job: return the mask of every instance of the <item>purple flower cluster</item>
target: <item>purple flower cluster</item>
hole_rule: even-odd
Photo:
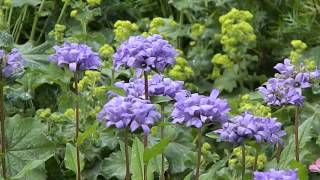
[[[168,96],[172,98],[174,98],[177,92],[182,91],[184,82],[182,81],[173,81],[172,79],[163,77],[164,76],[156,74],[149,80],[148,81],[148,87],[149,95],[152,96]],[[127,95],[131,95],[137,97],[143,96],[144,94],[144,79],[140,78],[134,78],[136,79],[131,79],[130,82],[126,83],[122,81],[120,82],[115,83],[115,86],[119,87],[124,89]]]
[[[289,85],[285,80],[277,78],[272,78],[268,80],[268,82],[262,87],[258,87],[258,91],[263,94],[264,98],[264,101],[269,105],[273,105],[278,106],[287,105],[291,104],[292,105],[302,106],[304,101],[304,96],[302,96],[302,94],[301,90]]]
[[[119,129],[128,128],[133,132],[140,128],[142,129],[145,134],[150,133],[150,128],[154,123],[160,119],[161,115],[157,111],[154,105],[150,103],[150,101],[145,100],[130,96],[128,97],[117,96],[110,100],[97,115],[97,119],[101,121],[105,121],[107,127],[114,126]]]
[[[254,172],[254,180],[298,180],[298,175],[296,170],[277,170],[271,169],[271,170],[264,172]]]
[[[269,105],[281,106],[284,105],[291,105],[302,106],[304,101],[304,97],[302,95],[302,89],[306,88],[311,87],[311,81],[319,78],[319,72],[317,69],[313,71],[308,71],[302,64],[298,67],[294,66],[289,59],[285,59],[283,63],[278,63],[274,68],[281,74],[276,74],[275,78],[271,78],[263,86],[258,88],[258,91],[263,94],[265,102]]]
[[[126,41],[120,45],[116,52],[113,56],[113,63],[116,69],[119,69],[122,65],[126,67],[132,67],[137,69],[137,73],[138,77],[143,71],[148,71],[154,70],[158,72],[162,72],[166,66],[175,64],[175,58],[177,54],[175,48],[168,43],[169,42],[165,40],[159,35],[153,35],[148,37],[138,36],[132,36]]]
[[[4,50],[0,50],[0,59],[2,59],[3,65],[2,73],[4,77],[8,78],[13,76],[20,75],[24,70],[24,60],[21,54],[18,50],[14,48],[7,56]]]
[[[65,42],[63,45],[59,46],[54,46],[55,52],[55,54],[49,56],[49,60],[50,62],[54,62],[58,65],[62,67],[66,65],[67,65],[72,72],[75,72],[79,70],[94,70],[99,68],[102,64],[98,53],[94,52],[91,48],[84,44],[71,43]]]
[[[275,118],[257,117],[248,112],[246,112],[241,115],[236,116],[231,119],[230,118],[230,122],[224,123],[222,129],[215,130],[215,134],[216,133],[220,135],[220,140],[235,143],[241,143],[247,139],[255,139],[258,143],[265,142],[272,144],[278,143],[283,143],[281,137],[285,135],[285,131],[281,130],[281,123],[277,122]]]
[[[172,123],[184,124],[188,127],[193,126],[197,128],[201,128],[207,121],[214,122],[219,122],[222,124],[227,121],[228,117],[228,112],[231,110],[226,100],[218,98],[219,90],[213,89],[209,97],[197,94],[190,94],[189,92],[183,91],[179,92],[175,97],[176,101],[177,101],[174,105],[173,111],[171,115],[173,119]]]

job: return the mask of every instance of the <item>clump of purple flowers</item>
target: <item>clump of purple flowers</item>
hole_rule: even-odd
[[[236,116],[230,119],[230,121],[223,124],[222,128],[215,131],[216,133],[220,135],[220,140],[238,144],[242,143],[245,139],[255,139],[258,143],[265,142],[272,144],[279,143],[283,143],[281,137],[285,135],[285,131],[281,130],[282,126],[280,122],[277,122],[276,118],[259,117],[255,116],[248,112],[246,112],[241,115]]]
[[[2,73],[4,77],[8,78],[10,77],[19,75],[24,72],[24,60],[21,54],[18,50],[14,48],[7,56],[4,50],[0,50],[0,58],[2,61],[2,67],[3,65]]]
[[[197,128],[201,128],[206,122],[219,122],[222,124],[227,121],[230,108],[226,100],[218,98],[219,90],[213,89],[209,97],[208,96],[200,95],[196,93],[192,94],[186,91],[182,91],[178,93],[175,97],[176,101],[173,111],[171,115],[173,119],[173,123],[183,124],[188,127],[193,126]]]
[[[158,72],[162,72],[167,66],[175,64],[175,58],[177,54],[175,48],[168,43],[169,42],[165,40],[159,35],[153,35],[148,37],[138,36],[132,36],[126,41],[120,45],[116,52],[113,56],[113,63],[115,68],[119,69],[121,65],[127,68],[132,67],[137,69],[137,74],[138,76],[144,71],[150,72],[148,71],[154,70]]]
[[[130,128],[131,132],[133,132],[140,128],[142,129],[145,134],[150,133],[150,128],[154,123],[160,119],[161,115],[157,111],[154,105],[150,101],[130,96],[126,97],[118,96],[112,99],[104,105],[103,109],[97,114],[97,119],[101,121],[105,121],[107,127],[114,126],[119,129]]]
[[[313,72],[306,69],[302,63],[299,67],[292,64],[289,59],[285,59],[283,63],[278,63],[274,68],[280,73],[275,75],[275,78],[271,78],[263,86],[258,88],[258,91],[263,94],[265,102],[269,105],[281,106],[284,105],[290,105],[303,106],[304,97],[302,95],[302,89],[311,87],[311,82],[316,79],[319,79],[319,72],[316,68]]]
[[[301,89],[297,88],[294,87],[289,84],[288,84],[287,80],[276,78],[272,78],[268,80],[268,82],[262,87],[258,87],[258,91],[263,94],[264,98],[264,101],[269,105],[281,106],[284,105],[293,105],[302,106],[304,101],[304,96],[302,96],[302,94]]]
[[[173,98],[175,97],[176,93],[182,90],[184,82],[182,81],[175,81],[169,78],[165,78],[165,77],[161,75],[156,74],[152,76],[152,77],[148,82],[148,87],[149,95],[152,96],[167,96]],[[134,78],[136,79],[131,79],[130,82],[126,83],[122,81],[120,82],[115,83],[116,86],[124,89],[127,95],[131,95],[137,97],[139,97],[144,95],[144,79],[140,78]]]
[[[72,72],[75,72],[81,70],[95,70],[99,68],[102,64],[101,65],[101,60],[98,53],[94,52],[90,47],[84,44],[71,43],[65,42],[63,45],[59,46],[54,46],[55,52],[55,54],[49,56],[49,60],[50,62],[54,62],[58,65],[62,67],[66,65],[67,65]]]
[[[264,172],[254,172],[254,180],[298,180],[298,175],[296,170],[278,170],[271,169],[271,170]]]

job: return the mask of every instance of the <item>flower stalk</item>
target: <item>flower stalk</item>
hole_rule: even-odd
[[[149,99],[148,86],[148,74],[145,70],[144,73],[144,83],[145,87],[144,85],[145,93],[145,99],[147,100]],[[148,134],[146,133],[144,133],[144,147],[145,149],[148,145]],[[144,180],[147,180],[147,164],[148,163],[144,162]]]
[[[80,119],[79,106],[79,99],[78,82],[78,75],[76,71],[74,74],[75,87],[76,99],[75,111],[76,109],[76,132],[75,141],[77,142],[78,138],[79,134]],[[81,168],[80,159],[80,154],[79,147],[78,143],[77,143],[76,144],[76,148],[77,166],[77,172],[76,176],[77,180],[81,180],[81,171],[80,166]]]
[[[125,157],[126,169],[126,173],[125,180],[130,180],[130,171],[129,158],[129,154],[128,143],[129,145],[128,138],[128,131],[126,128],[124,136],[125,148]]]
[[[241,147],[242,147],[242,162],[241,160],[242,166],[242,179],[244,179],[246,167],[246,154],[245,147],[245,143],[243,143]]]
[[[160,180],[165,180],[165,169],[164,164],[165,166],[165,159],[164,154],[162,151],[161,158],[161,169],[160,176]],[[164,137],[164,126],[161,126],[160,129],[160,135],[161,141]],[[161,112],[160,112],[163,117],[162,120],[162,122],[165,122],[164,113],[164,106],[165,105],[161,104]]]
[[[7,176],[6,161],[5,154],[6,156],[6,149],[5,132],[5,116],[4,111],[3,94],[3,89],[4,79],[2,73],[2,64],[0,70],[0,114],[1,132],[1,160],[2,172],[2,176],[4,180],[7,180]]]
[[[198,128],[198,143],[197,147],[198,145],[197,149],[198,147],[197,154],[197,160],[196,169],[195,180],[199,180],[200,175],[200,171],[201,157],[202,140],[201,135],[202,137],[202,128]]]
[[[300,158],[299,155],[299,126],[300,122],[299,122],[300,120],[299,107],[296,107],[295,110],[295,116],[294,129],[294,133],[295,149],[295,154],[296,160],[298,163]]]

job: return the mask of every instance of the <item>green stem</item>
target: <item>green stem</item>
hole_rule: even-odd
[[[296,107],[295,110],[295,117],[294,128],[294,132],[295,148],[295,153],[296,161],[299,162],[299,126],[300,122],[299,121],[300,117],[299,112],[299,107]]]
[[[35,14],[33,23],[31,32],[30,39],[32,42],[33,44],[34,42],[34,38],[36,30],[36,27],[39,19],[39,15],[42,10],[43,9],[45,0],[42,0],[40,6],[38,10]]]
[[[280,158],[281,152],[281,147],[280,143],[277,143],[276,146],[276,153],[277,167],[279,167]]]
[[[64,4],[59,16],[57,21],[56,24],[59,24],[61,20],[68,5],[70,0],[65,0]]]
[[[183,11],[181,11],[179,17],[179,28],[181,29],[184,19],[184,16]],[[178,49],[181,49],[182,44],[182,40],[181,37],[178,37],[177,41],[177,45]]]
[[[160,176],[160,180],[165,180],[165,166],[164,168],[165,162],[165,157],[163,152],[161,155],[161,169]],[[164,126],[161,126],[160,129],[160,135],[161,141],[164,137]],[[161,113],[160,111],[161,115],[165,116],[164,115],[164,106],[165,105],[161,104]],[[162,122],[165,122],[165,117],[163,117],[162,120]]]
[[[198,128],[198,137],[197,152],[197,160],[196,169],[195,180],[199,180],[200,174],[201,157],[202,139],[202,128]]]
[[[79,104],[79,99],[78,82],[78,75],[76,71],[74,74],[75,88],[75,92],[77,97],[76,100],[76,107],[75,105],[76,113],[76,130],[75,134],[76,133],[75,137],[76,147],[77,166],[77,170],[76,177],[77,180],[81,180],[81,171],[80,166],[81,168],[80,159],[80,155],[79,146],[77,142],[78,141],[80,121]]]
[[[1,159],[2,171],[2,175],[4,180],[7,180],[7,176],[6,161],[6,151],[5,130],[5,119],[3,97],[3,88],[4,80],[1,72],[0,74],[0,112],[1,130]],[[2,69],[2,64],[0,69],[1,71]],[[2,60],[4,60],[3,58]]]
[[[254,162],[253,167],[253,171],[256,171],[257,167],[258,157],[259,157],[259,153],[256,151]]]
[[[81,23],[82,29],[84,34],[87,34],[87,25],[86,21],[81,21]]]
[[[148,100],[149,100],[148,85],[148,74],[145,70],[144,72],[144,76],[145,90],[145,99]],[[144,133],[144,148],[147,148],[148,144],[148,134]],[[147,163],[144,163],[144,180],[147,180]]]
[[[22,19],[21,17],[21,22],[18,28],[17,35],[16,33],[15,43],[17,43],[19,39],[21,32],[21,31],[23,27],[24,21],[27,13],[28,7],[26,4],[23,11]]]
[[[129,154],[128,143],[129,145],[128,138],[128,131],[126,128],[124,137],[125,145],[125,157],[126,169],[126,173],[125,180],[130,180],[130,173],[129,158]]]
[[[159,0],[160,4],[163,17],[167,17],[166,12],[163,1],[161,0]]]
[[[40,34],[37,39],[36,44],[38,44],[40,42],[41,38],[42,37],[47,26],[49,21],[49,19],[48,17],[45,21],[44,25],[40,33]]]
[[[13,10],[13,6],[10,7],[9,15],[7,21],[7,25],[8,31],[10,34],[11,31],[11,27],[10,29],[11,23],[12,14]]]
[[[241,161],[242,165],[242,179],[244,179],[246,167],[246,156],[245,145],[243,142],[242,147],[242,163]]]

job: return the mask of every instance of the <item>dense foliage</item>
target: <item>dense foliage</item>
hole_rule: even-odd
[[[1,178],[10,179],[51,180],[64,179],[113,180],[129,178],[134,180],[153,179],[188,180],[193,179],[208,180],[222,180],[287,178],[291,180],[320,180],[320,97],[320,84],[318,68],[320,64],[320,2],[316,0],[279,0],[275,1],[261,0],[257,1],[217,0],[2,0],[0,4],[0,50],[1,66],[0,87],[1,154]],[[130,176],[125,169],[130,169]]]

